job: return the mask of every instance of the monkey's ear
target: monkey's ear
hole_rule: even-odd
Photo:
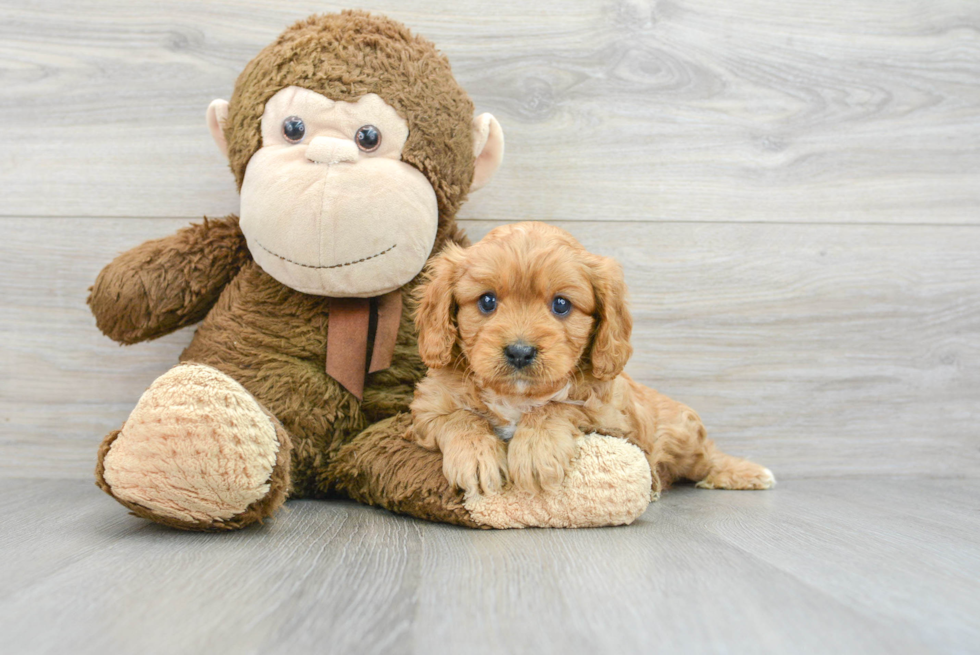
[[[207,110],[207,122],[209,130],[213,139],[223,155],[227,158],[228,152],[228,145],[224,133],[225,122],[228,116],[229,109],[229,105],[228,101],[221,99],[216,99],[211,102]]]
[[[502,130],[497,120],[490,113],[483,113],[473,119],[472,127],[474,147],[475,169],[473,180],[470,190],[475,191],[482,187],[490,180],[502,161],[504,152],[504,138]]]
[[[455,320],[455,303],[453,290],[458,274],[458,268],[464,258],[463,249],[453,243],[449,243],[440,254],[430,260],[425,270],[423,284],[416,288],[414,294],[418,303],[415,313],[415,321],[418,332],[418,346],[422,361],[430,368],[442,368],[450,365],[457,336]]]

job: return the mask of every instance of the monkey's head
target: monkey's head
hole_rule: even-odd
[[[455,229],[454,216],[469,191],[486,184],[503,158],[503,137],[499,124],[489,113],[474,117],[474,104],[453,77],[448,60],[428,41],[411,33],[402,25],[384,17],[349,11],[338,14],[314,16],[293,25],[249,63],[239,77],[230,101],[214,100],[208,110],[208,124],[214,140],[228,159],[241,193],[240,224],[252,256],[264,270],[283,284],[301,292],[338,297],[370,297],[396,290],[417,276],[428,258]]]

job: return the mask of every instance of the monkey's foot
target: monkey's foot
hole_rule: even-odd
[[[109,434],[101,445],[96,471],[97,485],[137,515],[177,528],[192,530],[234,530],[271,515],[284,502],[289,486],[290,441],[286,430],[243,386],[217,369],[197,364],[181,364],[157,379],[145,392],[121,430]]]
[[[498,494],[472,496],[466,499],[465,506],[473,520],[482,525],[497,528],[550,527],[594,527],[630,524],[645,511],[651,499],[652,477],[648,462],[639,448],[623,439],[596,434],[592,434],[577,439],[578,453],[573,459],[561,485],[556,490],[535,492],[509,488]]]

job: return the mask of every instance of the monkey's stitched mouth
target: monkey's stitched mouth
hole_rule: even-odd
[[[338,264],[322,266],[311,265],[298,262],[282,256],[269,249],[259,242],[256,242],[259,247],[274,256],[284,261],[301,267],[313,269],[334,269],[354,265],[383,256],[397,247],[397,243],[380,252],[355,260]]]

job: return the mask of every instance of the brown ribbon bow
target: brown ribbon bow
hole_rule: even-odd
[[[402,312],[402,298],[400,289],[384,295],[373,298],[330,298],[327,334],[326,372],[357,398],[362,401],[366,374],[390,368]],[[369,363],[367,357],[372,312],[376,315],[373,344]]]

